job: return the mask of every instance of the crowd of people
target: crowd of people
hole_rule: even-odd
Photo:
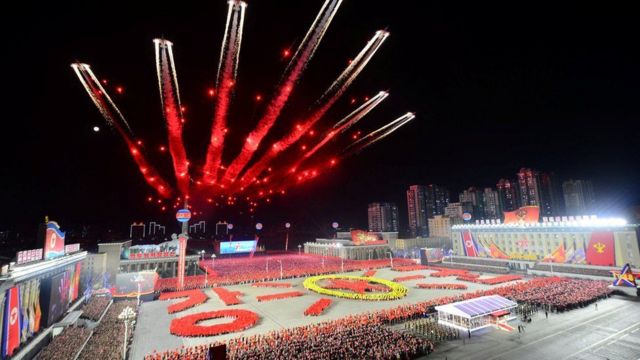
[[[609,287],[609,282],[602,281],[583,280],[553,277],[555,278],[537,278],[531,281],[546,282],[538,287],[534,287],[512,295],[512,299],[537,306],[548,310],[560,312],[586,306],[599,299],[607,297],[612,291]]]
[[[161,294],[159,298],[160,301],[175,299],[186,298],[182,301],[169,305],[167,309],[168,313],[170,314],[182,311],[206,302],[208,298],[201,289],[196,289],[194,290],[189,290],[174,292],[170,292]]]
[[[122,349],[125,327],[123,320],[117,318],[127,306],[136,309],[136,301],[131,300],[116,302],[111,305],[92,335],[82,351],[78,359],[83,360],[92,360],[96,359],[107,360],[122,360]],[[133,329],[129,329],[127,342],[132,340]]]
[[[109,297],[101,296],[95,296],[90,299],[88,303],[82,307],[82,313],[81,318],[88,319],[94,321],[98,321],[108,306],[111,300]]]
[[[191,289],[209,286],[217,286],[274,281],[284,278],[297,278],[325,274],[354,271],[361,271],[391,266],[389,259],[363,260],[342,260],[337,257],[315,255],[311,254],[303,254],[301,255],[285,255],[259,256],[252,258],[229,258],[200,261],[200,267],[207,271],[209,275],[186,276],[184,289]],[[177,278],[166,278],[157,280],[156,291],[175,291],[177,287]],[[394,266],[403,266],[416,265],[411,259],[394,259]],[[281,278],[280,263],[282,264],[282,276]]]
[[[44,360],[74,360],[80,350],[87,339],[91,334],[91,330],[83,327],[70,326],[66,328],[47,345],[38,356],[39,359]]]
[[[429,316],[426,318],[406,322],[404,325],[404,329],[412,333],[426,338],[432,342],[437,343],[450,340],[454,340],[459,338],[459,332],[450,327],[438,325],[437,316]]]
[[[363,321],[358,317],[348,317],[343,319],[324,323],[274,331],[266,334],[235,338],[227,341],[227,359],[233,360],[240,359],[267,359],[271,360],[312,359],[410,359],[433,352],[434,347],[431,341],[402,332],[393,331],[379,323]],[[196,359],[206,359],[209,346],[218,345],[215,343],[210,345],[182,348],[178,350],[149,354],[144,360]]]
[[[385,359],[420,354],[422,350],[428,352],[433,350],[433,342],[428,340],[391,332],[381,325],[396,324],[426,318],[435,312],[435,306],[487,295],[500,295],[528,305],[531,312],[533,308],[547,305],[560,311],[588,303],[608,294],[607,282],[550,277],[552,278],[536,278],[523,282],[512,283],[484,290],[432,299],[418,303],[401,305],[391,308],[373,311],[344,318],[296,328],[280,330],[263,335],[257,335],[229,340],[227,349],[228,359],[279,359],[298,358],[313,359],[338,358],[377,358],[373,354],[382,354],[379,358]],[[209,345],[151,354],[145,360],[191,359],[205,359]],[[318,339],[325,340],[324,346],[318,346]],[[351,336],[360,332],[360,340]],[[374,334],[369,333],[368,329],[375,329]],[[369,348],[380,351],[367,352]],[[385,334],[381,339],[376,334]]]

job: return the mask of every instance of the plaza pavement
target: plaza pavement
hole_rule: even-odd
[[[394,307],[404,304],[411,304],[439,297],[492,288],[493,286],[459,281],[452,277],[439,278],[427,276],[434,271],[426,270],[398,272],[385,268],[378,270],[374,277],[391,280],[396,277],[423,274],[426,278],[401,283],[409,288],[408,295],[401,299],[389,301],[368,301],[337,298],[332,297],[333,303],[321,316],[304,316],[304,310],[323,296],[303,288],[302,283],[305,278],[285,279],[281,281],[293,283],[293,288],[256,288],[249,284],[225,286],[227,290],[244,292],[244,296],[240,297],[242,304],[226,307],[214,292],[207,288],[204,292],[210,297],[207,302],[193,308],[174,314],[167,314],[167,308],[170,304],[183,300],[156,301],[143,303],[140,309],[135,330],[133,344],[129,354],[131,359],[138,360],[155,350],[162,351],[208,343],[219,340],[264,333],[274,330],[311,324],[340,318],[353,314]],[[223,309],[246,309],[257,313],[261,317],[257,325],[243,332],[211,337],[180,337],[169,334],[169,325],[172,319],[196,313]],[[415,288],[415,283],[462,283],[468,285],[468,290],[432,290]],[[297,290],[304,292],[305,296],[257,303],[256,296]],[[217,319],[201,322],[205,325],[228,322],[228,319]],[[344,273],[350,275],[362,276],[362,271]],[[494,277],[494,274],[485,274],[482,278]]]
[[[443,343],[438,345],[435,352],[420,359],[439,360],[571,360],[607,360],[640,360],[640,300],[619,296],[612,296],[611,298],[598,301],[597,311],[594,303],[587,307],[562,313],[549,313],[548,320],[543,312],[538,312],[526,326],[525,332],[521,334],[517,331],[518,320],[509,323],[517,329],[511,333],[491,328],[472,333],[471,339],[467,338]]]

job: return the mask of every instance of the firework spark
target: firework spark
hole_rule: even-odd
[[[182,138],[184,118],[180,101],[179,90],[173,57],[172,48],[172,43],[163,39],[155,39],[156,68],[163,114],[167,125],[168,141],[168,145],[169,151],[172,157],[177,186],[181,194],[188,194],[189,190],[188,161]]]
[[[141,140],[136,140],[128,123],[104,87],[109,83],[105,80],[101,84],[87,64],[73,63],[72,68],[92,101],[109,125],[117,132],[127,145],[133,159],[149,185],[161,196],[157,200],[149,196],[148,201],[158,205],[164,211],[168,206],[179,207],[182,199],[199,198],[212,206],[225,202],[229,205],[236,204],[237,198],[246,198],[251,211],[255,210],[258,198],[270,202],[273,195],[286,193],[287,188],[315,177],[333,167],[341,160],[358,152],[387,136],[411,120],[414,114],[409,113],[356,141],[340,154],[314,162],[307,169],[291,172],[291,166],[273,169],[272,165],[285,150],[289,149],[307,133],[312,140],[317,139],[315,144],[301,144],[302,153],[294,154],[293,168],[297,168],[339,135],[344,133],[388,97],[388,93],[381,91],[335,124],[322,134],[313,128],[342,96],[378,50],[390,33],[383,30],[378,31],[313,105],[307,115],[300,116],[303,120],[287,134],[269,146],[261,157],[248,167],[265,136],[269,133],[318,47],[343,0],[326,0],[293,56],[289,53],[285,56],[290,59],[281,81],[255,128],[248,133],[243,147],[228,167],[222,166],[221,161],[225,149],[224,140],[227,129],[229,110],[236,82],[246,5],[242,0],[229,0],[226,24],[217,72],[215,88],[208,89],[209,96],[216,98],[210,141],[205,153],[203,167],[198,169],[191,167],[183,140],[184,110],[181,101],[172,43],[164,39],[154,39],[157,77],[163,114],[167,128],[167,143],[156,145],[161,152],[167,151],[171,154],[177,189],[177,197],[173,199],[174,190],[151,165],[143,153],[144,147]],[[114,90],[121,95],[124,89],[119,85]],[[248,194],[250,185],[257,194]],[[263,95],[256,95],[256,101],[262,101]],[[165,203],[161,198],[172,199]],[[237,197],[242,192],[248,193]]]
[[[285,79],[278,88],[277,93],[268,106],[265,113],[254,130],[248,135],[240,153],[227,169],[223,178],[223,184],[235,181],[238,175],[244,168],[250,160],[263,139],[274,124],[283,108],[288,100],[294,86],[295,86],[322,39],[340,5],[343,0],[326,0],[318,15],[306,35],[290,62],[286,72]]]
[[[203,180],[205,184],[214,184],[217,178],[223,151],[226,132],[228,110],[237,76],[237,70],[239,59],[241,45],[246,3],[242,1],[230,0],[228,10],[225,32],[222,44],[221,51],[216,80],[216,86],[218,92],[210,141],[205,163]]]

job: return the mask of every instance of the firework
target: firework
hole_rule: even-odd
[[[366,45],[357,56],[331,85],[316,104],[322,104],[312,114],[309,118],[302,123],[295,125],[294,129],[288,134],[274,143],[264,155],[250,168],[245,172],[244,179],[249,181],[260,174],[279,154],[287,149],[301,138],[313,126],[322,118],[331,107],[343,94],[364,68],[388,36],[390,34],[385,31],[377,31],[374,36]]]
[[[148,184],[161,196],[165,198],[171,197],[173,190],[160,176],[156,170],[150,165],[132,138],[132,133],[125,118],[95,76],[89,65],[80,63],[75,63],[71,65],[81,83],[96,106],[106,120],[117,132],[122,137],[129,149],[132,157]]]
[[[255,152],[278,119],[292,92],[318,47],[343,0],[326,0],[305,36],[290,60],[281,80],[254,129],[249,132],[241,150],[227,168],[220,163],[224,152],[229,110],[236,82],[246,5],[242,0],[229,0],[226,22],[214,87],[208,90],[209,96],[216,97],[209,144],[204,155],[204,165],[193,170],[183,141],[184,109],[181,102],[172,42],[162,39],[154,39],[157,78],[162,110],[167,129],[167,144],[158,145],[161,152],[168,151],[171,155],[178,196],[173,197],[175,191],[149,163],[143,151],[142,141],[136,139],[127,121],[103,85],[108,85],[105,79],[102,85],[88,65],[79,63],[72,64],[73,69],[90,98],[106,121],[126,143],[133,159],[149,185],[161,196],[157,199],[148,196],[148,202],[157,203],[163,211],[169,206],[178,207],[190,196],[212,205],[225,202],[229,205],[236,204],[238,198],[246,198],[252,210],[257,206],[256,199],[265,198],[267,203],[274,194],[284,194],[288,187],[315,177],[334,166],[340,161],[384,138],[412,119],[411,113],[397,119],[353,143],[339,155],[318,160],[306,169],[291,172],[289,166],[273,170],[271,166],[287,149],[291,149],[305,134],[314,135],[313,129],[335,103],[340,99],[376,53],[389,35],[388,31],[378,30],[365,46],[313,104],[308,114],[300,116],[302,120],[280,139],[269,145],[261,157],[254,159]],[[297,169],[339,135],[344,133],[387,98],[388,92],[381,91],[349,114],[329,127],[308,150],[306,143],[300,146],[303,152],[293,154],[293,168]],[[123,87],[114,87],[117,94],[123,94]],[[172,198],[169,203],[161,198]],[[252,194],[247,197],[250,185]],[[262,101],[262,94],[255,98]],[[247,166],[253,159],[253,166]],[[290,55],[288,48],[286,58]]]
[[[284,80],[279,87],[275,96],[267,107],[266,111],[256,127],[247,137],[243,147],[240,153],[227,169],[223,178],[223,183],[233,182],[251,159],[254,153],[258,148],[262,140],[274,124],[289,98],[290,94],[295,86],[322,39],[340,5],[343,0],[326,0],[318,15],[303,40],[288,66]]]
[[[182,137],[184,119],[180,101],[179,90],[173,57],[172,48],[172,43],[163,39],[155,39],[156,66],[162,109],[167,126],[168,140],[168,147],[173,161],[173,165],[178,189],[182,194],[188,194],[189,190],[188,161]]]
[[[217,98],[210,141],[205,163],[203,180],[205,184],[214,184],[216,180],[222,156],[226,131],[228,110],[230,105],[230,98],[236,81],[239,58],[242,39],[242,33],[246,3],[242,1],[230,0],[228,10],[226,25],[222,45],[216,80]]]

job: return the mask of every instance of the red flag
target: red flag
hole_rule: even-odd
[[[467,230],[463,231],[463,239],[465,251],[466,256],[471,256],[475,257],[478,256],[476,247],[473,240],[472,235],[470,230]]]
[[[593,232],[586,251],[586,262],[591,265],[612,266],[615,264],[614,236],[612,231],[603,231],[601,232]]]
[[[20,343],[20,331],[21,327],[20,324],[21,320],[20,316],[19,291],[18,287],[11,287],[7,292],[7,303],[5,309],[4,323],[5,331],[3,335],[5,354],[11,356]]]
[[[489,248],[490,248],[491,257],[493,258],[502,259],[509,259],[509,256],[505,254],[502,250],[495,245],[495,243],[491,243]]]

